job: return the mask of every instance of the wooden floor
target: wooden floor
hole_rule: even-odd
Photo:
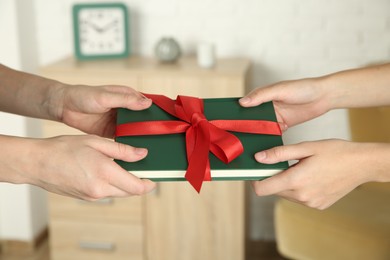
[[[246,260],[287,260],[287,258],[282,257],[278,252],[276,247],[276,243],[272,241],[252,241],[247,243],[246,254],[247,255]]]
[[[4,255],[0,253],[0,260],[50,260],[50,256],[49,247],[47,239],[45,239],[40,245],[37,249],[34,254],[30,255]]]
[[[247,244],[247,256],[246,260],[287,260],[279,255],[276,249],[276,246],[274,242],[262,241],[253,241]],[[50,255],[48,242],[49,241],[45,240],[33,255],[26,256],[16,255],[4,255],[0,254],[0,260],[50,260]]]

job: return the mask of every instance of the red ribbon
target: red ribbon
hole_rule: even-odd
[[[176,101],[162,95],[143,94],[149,98],[152,99],[153,103],[168,113],[181,120],[175,121],[170,120],[158,121],[154,121],[134,122],[118,125],[116,129],[116,136],[158,135],[167,134],[186,133],[186,147],[188,166],[185,177],[199,193],[203,182],[211,180],[209,158],[209,151],[225,163],[229,163],[241,154],[244,149],[239,139],[228,131],[243,132],[248,133],[259,134],[282,135],[281,130],[277,122],[261,120],[214,120],[208,121],[204,114],[204,109],[203,100],[198,98],[186,96],[178,96]]]

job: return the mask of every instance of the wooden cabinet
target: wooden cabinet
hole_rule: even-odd
[[[93,216],[93,212],[100,214],[99,210],[94,206],[96,210],[91,210],[90,217],[84,218],[72,217],[66,214],[58,216],[51,216],[50,233],[51,259],[116,259],[134,259],[138,260],[145,259],[144,254],[144,230],[140,212],[137,212],[143,207],[137,208],[140,205],[133,205],[130,200],[125,202],[128,202],[110,206],[106,205],[100,205],[102,211],[107,211],[107,209],[113,209],[113,213],[109,213],[114,217],[103,216],[101,219],[98,215]],[[117,209],[124,208],[131,208],[136,211],[136,215],[121,215],[121,218],[117,216],[113,216],[114,212],[125,212]],[[89,211],[90,205],[76,206],[75,209],[82,207],[84,211]],[[56,198],[51,198],[51,204],[59,202]],[[55,209],[50,212],[54,213]]]
[[[211,259],[237,260],[244,259],[245,229],[245,187],[243,182],[209,182],[204,184],[201,194],[197,194],[189,184],[184,182],[159,183],[157,189],[148,195],[119,199],[108,199],[97,202],[85,202],[56,195],[50,195],[50,241],[52,260],[69,259],[113,259],[174,260]],[[125,60],[115,60],[80,62],[69,58],[42,68],[41,75],[71,84],[83,84],[94,85],[115,84],[126,85],[146,93],[159,93],[174,98],[179,94],[203,97],[235,97],[244,95],[247,74],[250,66],[248,59],[220,59],[215,68],[208,70],[200,68],[196,65],[196,58],[186,57],[174,64],[161,64],[152,59],[133,57]],[[44,132],[46,137],[67,134],[81,134],[80,132],[58,123],[44,121]]]

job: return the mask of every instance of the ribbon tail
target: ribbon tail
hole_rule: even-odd
[[[197,192],[200,193],[200,192],[205,176],[207,176],[207,168],[210,173],[209,158],[210,136],[208,127],[209,125],[207,121],[200,123],[196,128],[190,127],[186,134],[186,140],[192,140],[187,143],[188,147],[187,148],[188,167],[186,172],[185,177]]]
[[[208,151],[205,153],[207,157],[201,156],[205,158],[200,158],[200,156],[192,156],[190,161],[189,164],[185,177],[188,181],[199,194],[204,180],[207,175],[207,167],[208,169],[208,176],[210,176],[210,169],[208,160]]]
[[[199,175],[190,173],[189,174],[188,170],[185,176],[185,177],[187,180],[198,193],[200,193],[203,182],[203,179],[199,178]]]
[[[212,180],[211,175],[211,169],[209,159],[209,158],[208,156],[207,163],[205,171],[205,174],[203,180],[206,181],[210,181]]]

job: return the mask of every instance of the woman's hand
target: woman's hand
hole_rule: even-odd
[[[116,108],[122,107],[134,110],[141,110],[150,107],[152,101],[130,87],[120,86],[105,86],[95,87],[81,85],[67,86],[59,89],[56,93],[57,97],[52,99],[58,102],[58,107],[52,106],[56,111],[53,112],[58,120],[70,126],[78,129],[86,133],[99,135],[105,137],[112,138],[115,132],[116,118]]]
[[[326,88],[322,86],[322,82],[320,78],[314,79],[307,79],[291,81],[286,81],[260,88],[254,90],[239,101],[242,106],[247,107],[256,106],[269,101],[273,101],[277,118],[282,130],[285,131],[290,127],[314,118],[327,112],[330,108],[330,104]]]
[[[358,186],[364,183],[372,181],[377,181],[381,182],[390,181],[390,163],[388,159],[390,155],[390,145],[377,143],[356,143],[339,140],[323,140],[325,141],[306,142],[298,144],[277,147],[255,154],[255,158],[259,163],[270,164],[288,160],[300,160],[288,169],[276,175],[261,181],[253,182],[253,186],[257,195],[262,196],[274,194],[278,195],[292,201],[300,203],[318,209],[324,209],[330,206]]]
[[[319,116],[332,109],[341,108],[366,107],[375,106],[388,106],[390,102],[389,81],[390,83],[390,63],[370,67],[343,71],[316,78],[312,78],[280,82],[266,87],[256,89],[240,100],[240,104],[245,107],[252,107],[268,101],[273,101],[277,118],[280,123],[282,130],[286,130],[287,128],[314,118]]]
[[[145,194],[154,189],[155,184],[149,180],[142,180],[123,169],[111,159],[118,159],[130,162],[142,160],[147,154],[147,150],[143,148],[137,148],[114,142],[110,140],[96,136],[87,135],[85,136],[63,136],[46,139],[31,139],[17,138],[14,142],[14,146],[20,144],[22,149],[29,149],[29,151],[23,150],[24,156],[18,156],[11,162],[14,169],[13,180],[9,182],[20,183],[27,183],[35,185],[54,193],[91,201],[108,197],[122,197]]]

